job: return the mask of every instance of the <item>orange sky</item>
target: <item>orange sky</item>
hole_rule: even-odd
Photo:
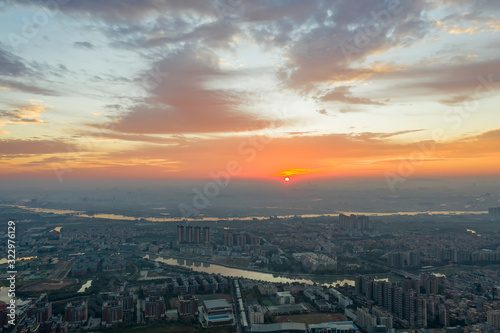
[[[0,25],[21,39],[0,36],[0,178],[40,178],[57,180],[96,178],[211,178],[211,174],[230,173],[231,178],[256,178],[269,179],[354,178],[405,179],[415,177],[500,175],[499,58],[500,7],[491,1],[409,1],[391,5],[386,1],[363,0],[355,1],[243,1],[221,10],[218,1],[160,1],[153,6],[147,1],[124,1],[112,6],[101,0],[69,1],[47,23],[28,38],[19,22],[44,8],[45,3],[6,5],[0,11]]]

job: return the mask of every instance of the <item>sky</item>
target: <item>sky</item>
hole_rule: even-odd
[[[67,179],[237,179],[272,179],[385,178],[390,186],[409,178],[455,176],[499,176],[500,164],[500,51],[500,3],[496,0],[469,1],[461,0],[308,0],[21,0],[1,2],[0,12],[0,178],[47,179],[61,182]]]

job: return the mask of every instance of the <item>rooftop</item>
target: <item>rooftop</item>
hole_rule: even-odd
[[[287,322],[289,323],[285,323],[263,324],[252,324],[250,332],[274,332],[282,330],[297,331],[301,331],[305,332],[306,330],[306,325],[303,323],[297,323]]]
[[[345,330],[352,329],[358,330],[358,328],[354,325],[352,321],[343,321],[341,322],[330,322],[318,324],[310,324],[309,327],[310,329],[315,328],[336,328],[341,330]]]
[[[204,305],[205,305],[207,309],[215,308],[230,307],[230,304],[224,299],[219,299],[215,300],[208,300],[204,301]]]

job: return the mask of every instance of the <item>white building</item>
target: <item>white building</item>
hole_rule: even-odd
[[[252,305],[248,307],[248,315],[250,323],[251,324],[263,324],[264,322],[264,312],[265,312],[260,305]]]
[[[276,298],[278,301],[280,305],[291,304],[295,304],[295,300],[294,296],[291,295],[290,292],[277,292],[276,294]]]
[[[204,301],[202,306],[199,309],[199,320],[203,327],[235,325],[235,320],[232,307],[225,299],[219,299],[217,300],[210,300]]]

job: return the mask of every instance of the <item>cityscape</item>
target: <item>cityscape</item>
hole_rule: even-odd
[[[500,324],[500,266],[499,208],[492,208],[485,214],[467,215],[429,214],[374,216],[336,214],[331,216],[311,217],[296,216],[247,221],[234,218],[208,222],[201,220],[159,223],[140,220],[118,222],[94,217],[83,220],[73,213],[56,214],[30,211],[2,200],[2,219],[16,217],[16,228],[24,232],[16,234],[17,258],[15,266],[16,330],[20,332],[95,332],[100,331],[125,332],[136,327],[144,327],[144,331],[201,332],[476,332],[497,332]],[[11,329],[10,310],[7,306],[1,310],[1,325],[7,332]],[[9,285],[1,288],[2,302],[8,304]],[[2,281],[10,279],[8,272],[2,274]],[[473,223],[476,230],[468,228]]]
[[[500,0],[8,0],[0,2],[0,252],[0,332],[16,333],[500,333]]]

